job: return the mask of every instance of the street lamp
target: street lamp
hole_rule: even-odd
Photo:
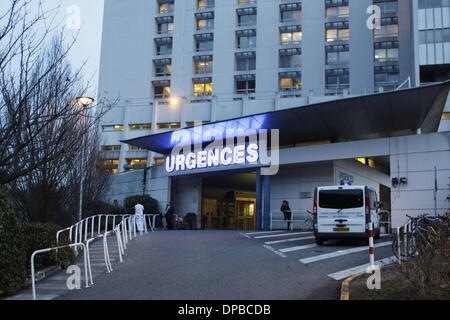
[[[82,221],[82,215],[83,193],[83,189],[84,177],[83,173],[84,163],[84,135],[83,133],[82,140],[81,160],[80,181],[80,185],[79,204],[78,221]],[[82,97],[77,97],[76,100],[83,108],[81,112],[82,117],[83,117],[85,108],[89,106],[93,101],[94,103],[94,98],[93,98],[86,96],[80,96]]]

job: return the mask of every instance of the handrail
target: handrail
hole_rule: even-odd
[[[88,278],[88,271],[86,247],[85,244],[81,243],[72,243],[74,244],[69,244],[67,245],[50,248],[42,249],[34,251],[31,256],[31,268],[32,288],[33,300],[36,300],[35,278],[34,265],[34,258],[37,254],[65,248],[67,248],[81,246],[84,250],[83,249],[84,255],[84,267],[86,284],[86,288],[89,287]]]

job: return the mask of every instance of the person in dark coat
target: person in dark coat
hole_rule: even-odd
[[[174,210],[173,206],[169,203],[166,205],[165,216],[167,225],[167,229],[169,230],[173,230],[174,211]]]
[[[284,200],[281,207],[281,211],[282,211],[284,215],[284,219],[288,221],[287,224],[287,230],[290,230],[291,220],[292,216],[292,212],[289,206],[289,205],[288,201]]]

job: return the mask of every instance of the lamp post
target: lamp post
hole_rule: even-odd
[[[81,159],[80,176],[80,185],[79,204],[78,221],[82,221],[82,214],[83,194],[83,190],[84,176],[83,172],[84,166],[84,146],[85,148],[84,139],[84,134],[83,132],[82,141]],[[89,106],[94,100],[95,99],[87,96],[83,96],[81,97],[77,97],[76,100],[82,108],[81,113],[82,118],[84,115],[84,112],[85,108]]]

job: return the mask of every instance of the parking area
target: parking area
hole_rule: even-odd
[[[331,241],[322,247],[315,246],[311,233],[285,232],[193,231],[165,231],[139,236],[130,245],[124,263],[116,265],[113,273],[105,273],[97,277],[93,287],[85,289],[72,291],[58,297],[57,299],[169,299],[194,300],[198,299],[215,300],[258,300],[339,299],[340,280],[352,272],[358,272],[369,260],[367,246],[353,241]],[[378,261],[392,256],[389,235],[377,240],[376,256]]]

